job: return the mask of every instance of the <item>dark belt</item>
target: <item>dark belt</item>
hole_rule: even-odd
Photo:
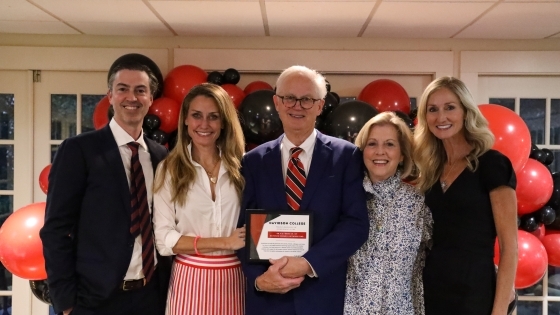
[[[120,288],[122,291],[126,291],[137,290],[143,288],[146,284],[146,279],[144,278],[140,278],[142,279],[132,280],[124,280],[121,285]]]

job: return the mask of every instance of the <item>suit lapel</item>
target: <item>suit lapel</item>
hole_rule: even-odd
[[[313,153],[310,167],[300,207],[302,209],[307,209],[316,190],[320,187],[323,177],[327,175],[326,169],[332,159],[332,149],[330,146],[330,141],[324,136],[321,133],[317,132],[317,137]]]
[[[127,215],[130,215],[131,211],[130,200],[130,191],[120,152],[114,137],[108,124],[107,126],[101,129],[99,134],[101,139],[99,144],[102,150],[107,165],[112,169],[112,173],[116,177],[114,182],[116,187],[119,191],[118,195],[120,195],[124,205],[123,209],[125,210]]]
[[[157,166],[165,156],[159,153],[162,151],[161,148],[157,148],[158,144],[154,143],[153,140],[150,139],[145,136],[144,135],[144,140],[148,147],[149,152],[154,172],[154,176],[155,175],[155,171],[157,167]]]
[[[273,195],[274,204],[282,204],[286,205],[281,209],[277,210],[284,210],[288,208],[286,198],[284,177],[282,169],[282,163],[280,145],[283,137],[279,137],[269,150],[263,157],[263,163],[266,170],[268,170],[267,174],[271,174],[264,180],[269,182],[270,187],[269,193]]]

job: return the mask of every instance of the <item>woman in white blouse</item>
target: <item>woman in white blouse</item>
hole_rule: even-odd
[[[245,245],[245,227],[235,229],[240,210],[240,198],[244,183],[240,170],[240,163],[244,150],[244,140],[241,127],[232,100],[221,87],[211,84],[202,84],[192,88],[182,103],[179,120],[177,144],[157,169],[154,187],[154,230],[157,249],[161,255],[175,255],[168,295],[166,314],[214,315],[225,314],[243,314],[245,284],[239,261],[233,252]]]

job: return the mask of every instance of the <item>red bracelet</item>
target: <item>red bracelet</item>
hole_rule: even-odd
[[[196,255],[200,255],[200,253],[197,248],[197,244],[198,240],[200,237],[201,236],[196,236],[194,240],[193,246],[194,248],[194,252],[195,250]]]

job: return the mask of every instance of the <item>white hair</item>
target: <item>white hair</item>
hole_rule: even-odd
[[[278,78],[276,84],[276,89],[280,90],[282,85],[288,77],[297,74],[305,76],[315,83],[316,87],[316,91],[321,99],[325,98],[326,94],[327,94],[326,81],[323,75],[316,71],[304,66],[296,65],[288,68],[283,71]]]

